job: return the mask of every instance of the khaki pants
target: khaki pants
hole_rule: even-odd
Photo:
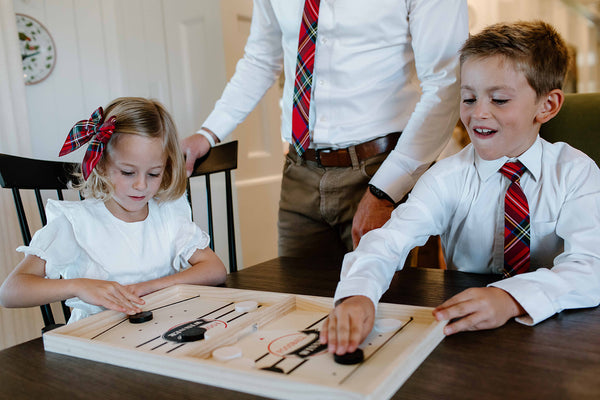
[[[352,221],[358,205],[368,186],[370,180],[388,154],[381,154],[360,162],[350,167],[319,167],[317,163],[300,158],[294,151],[290,151],[284,164],[278,223],[279,237],[278,248],[279,256],[300,257],[340,257],[353,249],[351,233]]]

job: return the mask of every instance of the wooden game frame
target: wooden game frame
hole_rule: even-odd
[[[138,326],[128,322],[126,315],[113,311],[106,311],[45,333],[43,337],[44,350],[106,363],[268,397],[286,399],[326,398],[331,399],[386,399],[391,397],[444,337],[442,330],[445,323],[436,321],[428,307],[379,303],[376,318],[393,318],[405,321],[399,329],[375,347],[361,364],[346,366],[335,365],[337,375],[347,374],[337,383],[290,373],[282,374],[217,361],[210,357],[215,349],[237,343],[248,352],[255,351],[254,345],[266,334],[277,331],[269,328],[280,321],[301,319],[314,313],[322,321],[332,308],[332,298],[246,290],[188,285],[177,285],[146,296],[144,310],[157,310],[180,307],[185,302],[225,302],[229,304],[251,300],[255,301],[261,306],[253,312],[238,315],[235,322],[229,324],[222,335],[194,343],[173,353],[155,354],[138,346],[124,345],[117,340],[103,341],[99,338],[111,329],[136,330]],[[326,367],[334,365],[327,357],[333,357],[324,351],[309,361],[316,366],[328,363]],[[308,371],[315,367],[304,367]],[[154,311],[156,320],[158,311]]]

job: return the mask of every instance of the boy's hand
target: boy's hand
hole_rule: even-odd
[[[137,306],[146,302],[130,291],[127,287],[123,286],[116,282],[88,279],[76,279],[77,289],[77,297],[86,302],[131,315],[141,312],[141,309]]]
[[[328,351],[339,355],[354,352],[371,331],[374,325],[375,309],[371,300],[364,296],[353,296],[343,299],[331,312],[323,324],[320,335],[320,342],[324,344],[328,343]]]
[[[474,330],[491,329],[504,325],[510,318],[525,314],[524,310],[516,300],[504,290],[493,287],[487,287],[483,288],[470,288],[454,296],[433,310],[434,317],[439,321],[458,319],[444,327],[444,335],[450,335],[459,332],[469,330]]]

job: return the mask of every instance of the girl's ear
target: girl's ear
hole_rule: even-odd
[[[535,121],[542,124],[548,121],[554,117],[560,110],[564,101],[564,93],[559,89],[554,89],[544,96],[540,103],[540,107],[535,117]]]

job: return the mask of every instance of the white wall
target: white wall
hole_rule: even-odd
[[[468,0],[469,7],[470,33],[476,33],[486,26],[496,22],[507,22],[521,20],[541,19],[555,26],[566,42],[577,50],[577,92],[599,92],[600,65],[598,61],[598,53],[600,49],[600,27],[595,25],[566,3],[573,3],[559,0]]]
[[[28,107],[34,157],[55,159],[67,132],[77,120],[89,118],[93,110],[119,96],[137,96],[157,98],[172,112],[182,137],[189,135],[207,116],[225,83],[225,77],[219,3],[213,0],[194,1],[190,0],[14,0],[14,12],[27,14],[41,21],[53,36],[57,50],[57,64],[49,78],[38,84],[27,86]],[[83,155],[76,153],[62,159],[78,161]]]
[[[14,12],[26,14],[40,21],[52,34],[57,50],[57,63],[51,75],[39,84],[25,86],[31,147],[31,154],[19,154],[45,159],[58,159],[58,153],[69,130],[76,121],[89,118],[93,110],[119,96],[138,96],[155,98],[162,102],[172,114],[182,137],[192,133],[208,115],[226,83],[220,9],[220,1],[210,0],[12,0]],[[39,309],[0,309],[1,332],[0,349],[39,336],[42,324]],[[14,251],[21,237],[16,224],[16,218],[9,192],[3,191],[0,225],[15,227],[10,240],[2,241],[2,251],[11,255],[0,259],[0,282],[4,279],[22,257]],[[198,202],[204,185],[200,182],[193,182],[196,222],[206,229],[203,204]],[[216,251],[227,266],[226,233],[224,227],[216,227],[217,242],[224,245]],[[86,149],[81,149],[60,160],[80,161]],[[218,191],[222,183],[217,179],[212,190]],[[34,232],[41,225],[37,223],[31,227]],[[9,7],[0,7],[0,12],[7,11]]]

